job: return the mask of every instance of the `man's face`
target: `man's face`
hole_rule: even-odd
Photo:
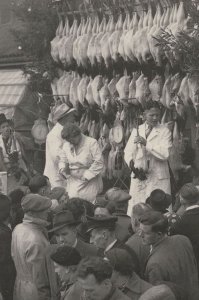
[[[0,132],[4,138],[9,138],[11,130],[10,126],[9,126],[8,122],[6,122],[0,125]]]
[[[153,232],[152,230],[152,226],[150,225],[146,225],[140,224],[140,226],[139,235],[141,236],[143,244],[148,245],[153,245],[157,243],[160,238],[160,234],[156,232]]]
[[[75,244],[76,238],[76,229],[73,227],[67,227],[67,226],[55,232],[55,234],[56,240],[58,244],[63,245],[71,246],[71,247]]]
[[[157,108],[151,108],[151,109],[146,111],[145,114],[146,121],[149,126],[153,128],[153,127],[157,126],[157,125],[160,120],[160,110]]]
[[[100,283],[97,282],[93,274],[89,274],[85,279],[79,278],[78,277],[78,282],[79,282],[84,291],[85,297],[88,300],[102,300],[109,294],[111,285],[109,280],[105,280]]]
[[[74,275],[74,274],[76,270],[76,266],[62,266],[54,262],[54,265],[55,271],[58,275],[62,282],[66,283],[68,284],[72,282]]]
[[[101,229],[93,229],[91,232],[90,243],[93,244],[98,248],[102,249],[106,249],[106,243],[107,245],[106,238],[106,234],[105,230]]]

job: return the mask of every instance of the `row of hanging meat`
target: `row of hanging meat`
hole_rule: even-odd
[[[89,64],[93,65],[97,64],[104,64],[109,68],[111,60],[117,62],[119,56],[126,61],[138,62],[142,65],[148,63],[151,59],[155,62],[157,66],[162,66],[164,57],[168,59],[172,66],[179,59],[178,55],[171,48],[163,52],[157,41],[163,30],[176,36],[182,31],[187,31],[189,18],[185,15],[184,2],[178,4],[176,2],[173,6],[167,7],[162,7],[158,3],[155,14],[150,4],[147,11],[135,12],[126,12],[125,15],[121,13],[117,18],[111,13],[108,17],[104,14],[101,20],[97,14],[85,17],[83,15],[80,22],[75,16],[71,27],[67,16],[64,23],[60,17],[60,22],[56,32],[56,36],[51,43],[51,55],[55,62],[60,62],[65,66],[70,67],[75,60],[77,65],[87,68]]]

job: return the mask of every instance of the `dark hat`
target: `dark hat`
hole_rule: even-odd
[[[186,201],[190,203],[197,203],[195,202],[199,201],[199,192],[198,188],[193,184],[191,183],[186,183],[185,186],[184,184],[180,190],[180,194],[182,198]]]
[[[168,207],[171,205],[172,201],[171,196],[163,191],[159,189],[155,189],[157,190],[153,190],[150,195],[146,200],[146,203],[150,205],[155,211],[160,211],[158,212],[166,213]]]
[[[0,193],[0,222],[4,221],[9,217],[10,211],[11,206],[10,201],[8,197],[2,193]]]
[[[94,229],[98,229],[96,228],[103,229],[114,229],[115,227],[116,221],[117,223],[118,218],[114,216],[99,215],[95,215],[97,216],[91,217],[87,216],[88,224],[88,232],[90,232]]]
[[[53,229],[48,232],[54,232],[63,228],[66,226],[77,225],[81,223],[81,221],[79,220],[75,220],[73,215],[71,211],[67,210],[65,210],[56,214],[53,219]]]
[[[6,118],[5,114],[1,113],[0,116],[0,124],[1,126],[4,122],[5,123],[10,121]]]
[[[167,218],[161,213],[160,212],[151,210],[152,211],[149,211],[142,215],[139,220],[140,222],[141,223],[145,225],[153,225],[158,222],[161,221],[167,220]]]
[[[24,212],[32,211],[33,212],[37,212],[47,210],[51,207],[52,203],[51,199],[48,198],[37,194],[33,194],[31,193],[26,195],[22,198],[22,200],[21,205]]]
[[[79,253],[75,248],[68,246],[65,245],[58,248],[57,248],[56,252],[51,255],[51,259],[58,264],[62,266],[67,266],[78,265],[81,260],[81,257]]]
[[[106,192],[105,197],[107,200],[112,201],[117,203],[128,202],[131,198],[131,196],[125,191],[117,187],[114,187],[110,189]]]

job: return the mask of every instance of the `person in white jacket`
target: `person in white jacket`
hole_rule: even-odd
[[[61,151],[60,155],[60,159],[59,166],[60,174],[66,178],[67,178],[67,191],[70,198],[78,197],[89,201],[95,204],[96,197],[102,190],[103,187],[101,174],[103,170],[104,164],[102,153],[99,146],[97,141],[95,139],[86,136],[82,134],[80,128],[74,124],[68,123],[63,129],[61,134],[63,139],[66,141],[63,145],[62,153]]]
[[[166,126],[159,123],[160,117],[160,110],[158,106],[155,102],[149,102],[147,107],[144,112],[145,116],[145,123],[139,126],[138,132],[134,128],[125,148],[125,153],[124,157],[126,162],[132,171],[131,176],[130,194],[132,198],[129,202],[128,211],[128,215],[131,215],[132,208],[136,203],[144,202],[153,190],[158,188],[169,194],[171,193],[170,180],[170,176],[168,164],[169,153],[172,146],[171,133],[169,129]],[[145,172],[140,172],[138,165],[143,166]]]
[[[55,111],[54,114],[54,118],[53,118],[55,125],[52,130],[48,133],[46,141],[46,162],[44,171],[44,175],[48,177],[52,188],[57,187],[65,187],[66,189],[66,180],[62,177],[59,174],[58,161],[59,163],[59,152],[62,146],[64,141],[61,136],[61,132],[64,126],[67,122],[72,122],[72,123],[76,121],[76,110],[73,108],[69,108],[67,104],[63,103],[63,104],[59,105]]]

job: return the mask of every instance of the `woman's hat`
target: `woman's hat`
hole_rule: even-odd
[[[0,125],[4,124],[2,123],[7,123],[9,121],[6,117],[5,114],[1,113],[0,116]]]
[[[75,220],[73,215],[71,211],[67,210],[66,210],[56,213],[53,219],[53,229],[49,231],[51,233],[59,230],[65,227],[66,226],[77,225],[81,223],[81,220]]]
[[[62,246],[58,248],[57,248],[56,252],[51,255],[51,259],[58,264],[65,267],[74,265],[78,265],[81,259],[81,257],[79,253],[75,248],[68,246],[64,245],[66,246]]]

